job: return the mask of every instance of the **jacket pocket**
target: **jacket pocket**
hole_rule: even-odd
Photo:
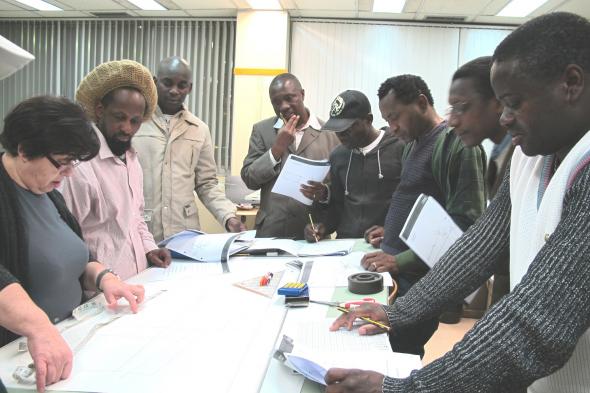
[[[198,210],[195,202],[192,201],[183,205],[184,225],[186,229],[200,229],[198,214]]]

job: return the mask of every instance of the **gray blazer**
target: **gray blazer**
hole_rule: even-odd
[[[273,165],[268,152],[274,144],[278,130],[273,128],[278,118],[275,116],[259,122],[254,125],[249,144],[249,151],[244,160],[241,172],[241,177],[249,188],[254,190],[261,189],[261,205],[255,221],[257,232],[256,237],[281,237],[302,239],[305,225],[309,222],[308,213],[319,215],[313,206],[308,206],[291,198],[270,192],[289,154],[295,154],[313,160],[328,159],[331,152],[340,142],[333,132],[323,132],[310,127],[306,129],[297,150],[293,143],[275,167]]]

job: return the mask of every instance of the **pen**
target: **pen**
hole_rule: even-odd
[[[366,322],[381,328],[388,332],[392,329],[390,327],[379,322],[378,322],[366,317],[357,317],[360,319]],[[351,310],[341,307],[337,307],[338,310],[345,313],[349,313]]]
[[[308,214],[309,218],[312,228],[312,229],[314,233],[314,237],[317,243],[319,240],[316,233],[316,228],[313,222],[311,213]]]

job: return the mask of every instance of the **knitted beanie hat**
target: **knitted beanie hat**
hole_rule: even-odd
[[[130,60],[120,60],[102,63],[93,69],[81,82],[77,89],[75,96],[76,101],[83,107],[90,119],[96,122],[95,109],[97,104],[99,104],[103,97],[113,90],[123,87],[131,87],[137,89],[143,96],[146,102],[146,106],[143,118],[144,122],[152,116],[157,104],[157,90],[150,71],[140,63]]]

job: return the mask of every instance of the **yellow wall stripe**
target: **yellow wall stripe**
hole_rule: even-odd
[[[244,75],[275,76],[280,74],[288,72],[288,70],[281,68],[277,69],[257,68],[240,68],[236,67],[234,70],[234,75]]]

